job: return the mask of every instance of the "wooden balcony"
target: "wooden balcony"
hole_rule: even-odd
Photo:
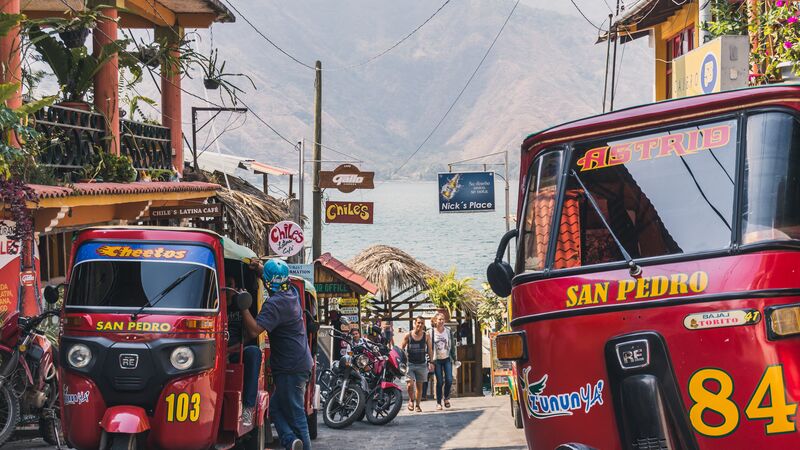
[[[36,112],[35,129],[45,137],[45,143],[39,158],[40,163],[53,168],[60,177],[76,178],[71,173],[79,172],[86,164],[90,164],[97,153],[106,150],[111,139],[106,130],[103,115],[93,112],[54,105]],[[130,157],[136,170],[172,169],[172,155],[170,128],[122,119],[120,123],[120,153]]]

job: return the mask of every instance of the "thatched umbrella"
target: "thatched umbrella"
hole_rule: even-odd
[[[271,227],[276,223],[290,218],[289,210],[285,205],[271,197],[259,198],[249,194],[223,188],[216,192],[217,199],[226,206],[228,225],[231,229],[233,236],[238,241],[244,243],[258,252],[265,254],[268,244],[267,238]]]
[[[354,257],[348,264],[354,271],[361,274],[378,287],[380,295],[387,299],[390,298],[393,289],[400,290],[414,286],[420,290],[427,289],[426,279],[432,276],[439,275],[439,272],[420,262],[407,253],[395,247],[384,245],[374,245],[367,248]]]

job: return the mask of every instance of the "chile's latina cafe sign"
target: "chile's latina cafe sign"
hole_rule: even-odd
[[[355,165],[349,164],[342,164],[332,171],[320,171],[320,188],[335,188],[344,193],[349,193],[359,189],[374,189],[374,172],[362,172]]]

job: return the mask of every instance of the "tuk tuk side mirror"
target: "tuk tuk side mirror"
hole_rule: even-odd
[[[48,304],[53,305],[59,301],[60,297],[59,286],[47,285],[44,289],[43,295],[45,300]]]
[[[511,294],[512,286],[512,280],[514,276],[513,268],[507,262],[503,261],[503,255],[506,251],[509,241],[518,236],[518,231],[515,229],[507,232],[502,238],[499,245],[495,259],[487,268],[487,280],[493,292],[501,297],[506,297]]]
[[[234,298],[234,302],[239,310],[242,311],[249,309],[252,304],[253,300],[251,294],[245,291],[236,294]]]

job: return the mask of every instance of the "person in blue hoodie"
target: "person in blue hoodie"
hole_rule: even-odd
[[[251,337],[255,337],[264,332],[268,333],[271,351],[270,363],[275,389],[270,401],[270,417],[276,428],[282,447],[292,450],[312,450],[304,404],[304,396],[309,379],[312,366],[312,359],[308,344],[299,294],[290,282],[288,265],[280,259],[274,258],[267,261],[263,267],[263,278],[270,297],[263,304],[259,313],[255,318],[247,311],[243,311],[243,322]]]

